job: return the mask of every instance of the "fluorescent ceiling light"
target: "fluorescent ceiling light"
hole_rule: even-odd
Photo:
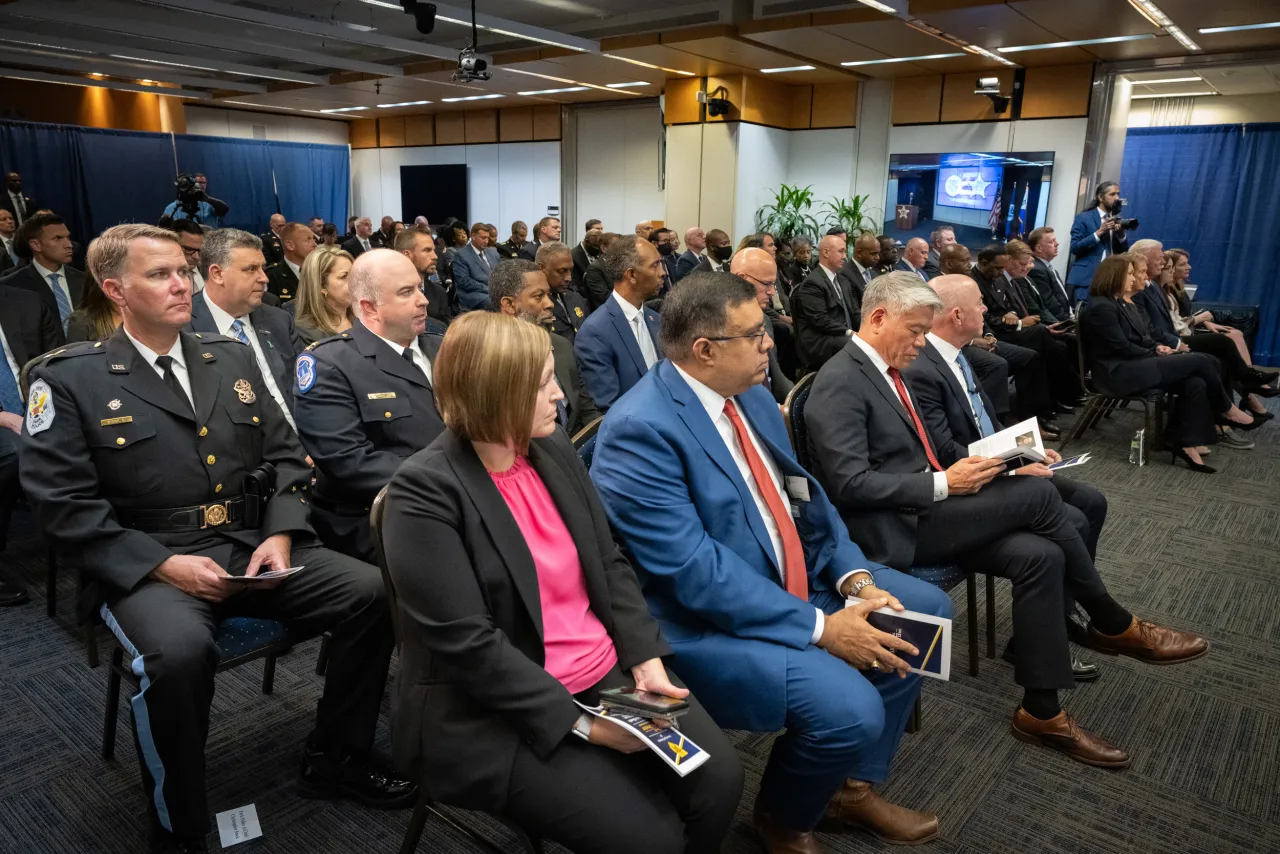
[[[1130,100],[1183,97],[1194,97],[1215,96],[1219,94],[1214,91],[1203,91],[1199,92],[1187,92],[1144,94],[1132,95]]]
[[[1181,44],[1186,50],[1199,53],[1202,49],[1179,28],[1171,20],[1152,0],[1129,0],[1130,4],[1151,23],[1155,26],[1162,29]]]
[[[461,97],[445,98],[440,99],[442,102],[449,103],[491,99],[495,99],[505,97],[501,94],[487,94],[485,95],[478,95]]]
[[[591,88],[598,89],[602,91],[611,91],[606,87],[566,78],[504,66],[499,66],[500,70],[511,73],[519,74],[527,76],[531,76],[584,88]]]
[[[335,108],[319,110],[318,112],[329,114],[344,113],[348,112],[363,111],[370,108],[366,106],[356,106],[352,107]]]
[[[997,54],[984,48],[971,44],[963,47],[968,52],[988,58],[1010,67],[1016,67],[1016,63],[1012,62]]]
[[[521,91],[516,93],[521,96],[531,96],[571,92],[584,91],[588,91],[590,87],[584,86],[576,86],[572,87],[558,88],[539,90]]]
[[[872,60],[845,62],[839,63],[845,67],[850,67],[877,64],[884,64],[954,58],[964,56],[964,53],[957,52],[955,53],[948,53],[918,56],[913,57],[891,58]]]
[[[641,81],[637,81],[631,82],[606,84],[606,88],[615,89],[637,87],[641,87],[651,85],[647,82]]]
[[[300,82],[297,75],[291,76],[276,76],[265,70],[250,72],[216,68],[179,62],[144,58],[126,55],[108,54],[112,58],[175,67],[215,72],[223,74],[229,74],[248,77],[258,77],[289,82]]]
[[[1134,85],[1151,85],[1190,82],[1202,82],[1203,78],[1196,76],[1190,77],[1180,77],[1164,78],[1148,80],[1137,80],[1129,78]]]
[[[883,3],[877,2],[877,0],[860,0],[861,3],[865,5],[891,15],[898,15],[898,10]]]
[[[1210,34],[1232,32],[1255,30],[1280,27],[1280,20],[1271,22],[1243,25],[1203,28],[1197,31],[1202,34]]]
[[[1115,43],[1156,38],[1154,34],[1148,33],[1141,34],[1059,42],[997,48],[998,53],[1011,53],[1035,50],[1061,48],[1089,45]]]
[[[0,42],[12,43],[66,52],[80,53],[89,54],[91,51],[56,45],[50,45],[39,42],[9,37],[0,37]]]
[[[695,73],[666,67],[614,54],[602,53],[602,56],[640,66],[686,76],[692,77],[697,76]]]
[[[394,108],[403,107],[425,105],[433,102],[429,100],[421,100],[417,101],[403,102],[377,105],[380,108]]]
[[[760,72],[766,74],[794,72],[814,70],[814,66],[808,65],[799,65],[801,66],[779,67],[760,69]]]
[[[475,28],[498,34],[553,46],[565,48],[580,52],[588,52],[585,48],[556,41],[519,33],[477,23]],[[443,22],[463,26],[470,28],[473,25],[471,21],[455,18],[445,15],[437,14],[435,20],[439,22]],[[385,2],[385,0],[360,0],[366,4],[403,12],[402,6],[397,3]]]
[[[115,81],[16,69],[0,68],[0,78],[33,82],[40,82],[83,87],[110,89],[122,91],[151,93],[184,99],[211,101],[213,96],[207,92],[175,88],[167,88]]]

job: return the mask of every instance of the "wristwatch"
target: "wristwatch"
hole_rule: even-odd
[[[573,728],[573,732],[584,740],[589,740],[592,716],[584,711],[576,721]]]
[[[874,578],[869,572],[864,577],[852,582],[848,596],[853,597],[859,596],[861,591],[865,588],[874,585]],[[867,571],[861,570],[865,573]]]

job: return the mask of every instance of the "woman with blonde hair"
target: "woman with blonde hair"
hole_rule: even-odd
[[[300,269],[296,300],[295,323],[299,338],[305,346],[349,329],[354,321],[348,279],[354,259],[350,253],[338,247],[319,246],[308,255]]]
[[[431,795],[443,803],[501,813],[523,828],[581,854],[707,854],[719,851],[739,801],[744,776],[736,752],[705,710],[661,662],[672,653],[647,607],[633,568],[616,545],[597,492],[566,434],[557,428],[557,403],[561,400],[549,334],[536,324],[495,312],[475,311],[452,321],[434,363],[434,386],[445,429],[433,443],[404,462],[390,482],[385,501],[383,540],[400,633],[402,668],[393,705],[393,750],[400,765],[428,778]],[[679,718],[679,732],[711,756],[696,772],[682,778],[625,729],[583,710],[598,705],[602,690],[645,690],[648,703],[688,702],[688,712]]]
[[[103,340],[112,336],[121,323],[122,319],[119,309],[105,294],[100,286],[90,278],[85,284],[85,288],[78,307],[68,318],[66,338],[68,343]]]

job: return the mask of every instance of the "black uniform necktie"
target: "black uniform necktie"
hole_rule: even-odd
[[[185,390],[176,376],[173,369],[174,359],[167,355],[157,356],[155,363],[163,370],[163,381],[187,411],[194,417],[194,412],[191,406],[191,402]]]

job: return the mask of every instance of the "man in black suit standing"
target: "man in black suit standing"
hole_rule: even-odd
[[[65,222],[53,214],[31,214],[17,231],[15,251],[31,263],[7,274],[1,281],[5,284],[28,290],[40,295],[46,307],[58,317],[64,334],[68,318],[82,298],[85,279],[84,272],[69,266],[75,249]]]
[[[796,287],[791,296],[791,309],[794,322],[797,356],[801,371],[815,371],[844,347],[859,322],[859,300],[846,280],[837,275],[845,261],[845,239],[839,235],[826,235],[820,241],[818,262],[807,278]]]
[[[542,245],[536,254],[536,264],[546,278],[552,305],[552,318],[548,327],[550,331],[564,338],[569,344],[573,344],[578,330],[589,315],[587,303],[570,285],[570,277],[573,267],[570,250],[565,244],[553,241]]]
[[[446,325],[454,318],[454,310],[448,292],[445,287],[433,278],[437,271],[437,257],[434,239],[429,228],[418,226],[404,228],[397,236],[393,245],[394,249],[407,257],[419,272],[422,290],[428,301],[427,312],[428,316]]]
[[[0,210],[6,210],[13,215],[18,226],[24,224],[26,220],[40,210],[40,206],[31,197],[24,195],[21,175],[15,171],[7,174],[5,180],[5,192],[0,197]]]
[[[1060,276],[1051,264],[1059,253],[1059,244],[1052,227],[1041,227],[1031,232],[1026,241],[1034,256],[1033,265],[1027,276],[1034,285],[1043,304],[1055,316],[1061,320],[1075,320],[1075,313],[1071,299]]]
[[[358,258],[360,254],[377,247],[373,237],[373,230],[371,220],[367,217],[359,217],[355,223],[353,235],[342,243],[342,248],[351,254],[354,258]]]
[[[584,277],[591,264],[600,254],[600,238],[603,234],[601,222],[595,219],[587,220],[587,227],[583,238],[578,245],[572,249],[571,256],[573,263],[572,277],[573,289],[585,297],[583,293],[583,283]]]
[[[259,236],[263,243],[263,251],[268,268],[283,261],[283,249],[280,238],[281,232],[287,222],[286,218],[280,213],[274,213],[269,218],[269,231]],[[313,218],[309,226],[319,242],[321,235],[320,229],[323,225],[322,220],[319,227],[314,227],[317,218]]]
[[[1171,664],[1198,658],[1209,650],[1205,639],[1138,620],[1113,599],[1098,574],[1079,531],[1068,518],[1060,494],[1045,477],[995,477],[1005,468],[1001,460],[969,455],[944,468],[901,374],[924,346],[936,311],[944,305],[932,289],[910,273],[895,271],[877,278],[864,294],[862,324],[850,343],[819,372],[805,410],[814,473],[839,511],[855,541],[870,560],[907,570],[914,565],[952,564],[1009,578],[1014,586],[1013,620],[1018,641],[1016,680],[1025,689],[1022,703],[1012,719],[1015,738],[1059,751],[1088,765],[1123,768],[1130,760],[1123,750],[1085,731],[1060,708],[1057,693],[1074,685],[1064,619],[1064,587],[1091,617],[1086,640],[1095,649],[1154,663]]]
[[[283,309],[261,304],[267,281],[261,240],[250,233],[234,229],[218,229],[207,234],[200,255],[200,269],[206,283],[205,288],[193,297],[188,331],[203,334],[211,333],[235,339],[251,348],[270,396],[281,409],[287,422],[297,432],[293,414],[293,381],[295,356],[301,348],[296,336],[293,316]],[[310,235],[310,229],[305,225],[293,224]]]
[[[750,247],[738,252],[732,260],[730,272],[749,282],[755,287],[757,302],[765,313],[764,322],[766,332],[776,344],[768,352],[768,366],[763,384],[769,389],[778,403],[782,404],[795,385],[783,372],[778,359],[777,331],[767,311],[771,306],[772,298],[777,292],[778,269],[775,259],[765,249]]]
[[[16,251],[16,221],[13,214],[7,210],[0,208],[0,276],[14,269],[20,265],[21,260]]]
[[[316,238],[310,228],[303,224],[290,222],[281,229],[281,240],[283,252],[283,260],[269,271],[268,291],[283,303],[293,300],[297,293],[301,265],[316,246]]]

